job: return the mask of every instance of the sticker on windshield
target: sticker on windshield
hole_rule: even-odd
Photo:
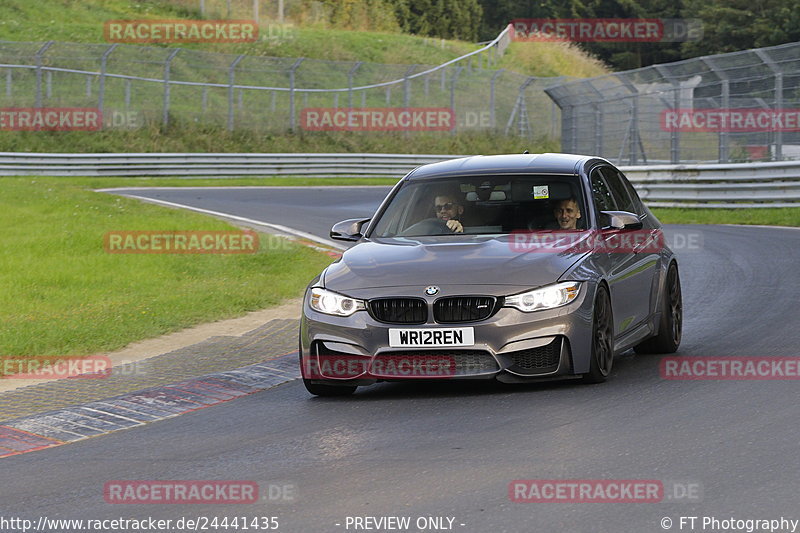
[[[533,186],[533,189],[532,193],[535,199],[549,199],[549,190],[547,184],[542,186]]]

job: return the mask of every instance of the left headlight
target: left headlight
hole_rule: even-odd
[[[324,289],[315,287],[310,290],[309,304],[311,308],[322,313],[340,316],[349,316],[357,311],[366,309],[365,301],[352,298]]]
[[[530,291],[506,297],[504,305],[507,307],[513,307],[525,312],[530,312],[539,310],[556,308],[567,304],[573,301],[578,296],[580,289],[580,282],[564,282],[543,287]]]

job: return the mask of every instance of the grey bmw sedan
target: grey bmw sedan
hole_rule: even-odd
[[[597,157],[563,154],[526,154],[470,157],[421,166],[398,181],[371,219],[347,219],[331,228],[331,237],[356,243],[312,281],[305,293],[300,333],[300,364],[305,387],[313,394],[323,396],[352,394],[356,388],[382,381],[450,379],[495,379],[506,383],[553,379],[580,379],[589,383],[603,382],[610,374],[615,354],[632,348],[639,353],[672,353],[681,341],[682,303],[677,259],[664,241],[660,223],[644,204],[623,174],[609,162]]]

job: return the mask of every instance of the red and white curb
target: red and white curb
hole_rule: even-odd
[[[229,401],[242,396],[265,390],[300,377],[297,352],[268,361],[233,370],[208,375],[168,385],[155,387],[111,398],[13,420],[0,425],[0,458],[41,450],[173,417]]]

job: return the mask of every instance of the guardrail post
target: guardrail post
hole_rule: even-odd
[[[53,45],[55,41],[48,41],[39,49],[35,55],[36,67],[36,84],[35,107],[38,108],[42,107],[42,55]]]
[[[490,99],[489,103],[490,119],[490,125],[492,129],[496,130],[496,104],[495,99],[496,81],[499,76],[503,73],[505,69],[500,69],[492,75],[490,82]]]
[[[294,132],[296,119],[295,114],[295,74],[297,69],[305,58],[298,58],[295,62],[290,69],[290,115],[290,131]]]
[[[118,45],[118,43],[114,43],[101,55],[101,71],[99,80],[98,99],[98,105],[101,115],[104,113],[105,81],[106,78],[107,62],[108,57]]]
[[[162,120],[162,124],[166,127],[169,121],[170,95],[170,87],[169,83],[170,77],[170,69],[171,63],[175,56],[180,52],[181,48],[177,48],[171,52],[165,61],[164,72],[164,90],[163,101]]]
[[[353,107],[353,79],[355,74],[358,69],[363,63],[362,61],[358,61],[351,68],[348,73],[348,107],[351,108]]]
[[[245,57],[244,53],[235,58],[229,67],[228,74],[229,81],[228,92],[228,106],[227,129],[232,132],[234,128],[234,117],[235,113],[234,104],[235,89],[234,85],[235,77],[235,69],[239,62],[241,62]]]

